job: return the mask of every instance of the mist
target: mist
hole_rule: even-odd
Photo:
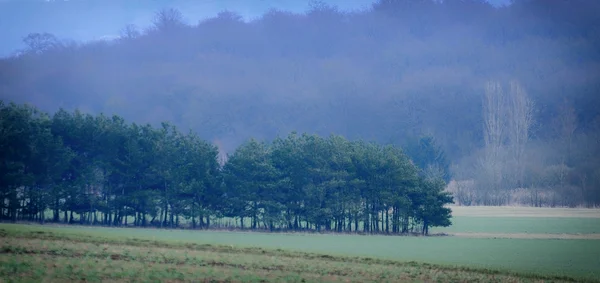
[[[61,39],[81,42],[106,39],[118,38],[123,27],[130,24],[145,28],[150,26],[155,13],[159,10],[165,8],[174,8],[180,10],[185,20],[189,23],[196,23],[201,20],[213,17],[221,11],[234,11],[246,21],[250,21],[259,18],[270,9],[276,9],[299,13],[305,12],[314,1],[306,0],[270,0],[248,1],[238,0],[216,1],[199,1],[183,0],[167,1],[163,0],[142,2],[130,1],[109,2],[96,0],[81,1],[41,0],[28,1],[8,0],[1,0],[0,5],[0,18],[4,19],[0,24],[0,36],[3,40],[0,44],[0,57],[7,57],[27,47],[22,41],[23,37],[30,33],[37,32],[49,32]],[[331,5],[335,5],[340,11],[350,11],[368,8],[375,1],[367,0],[330,0],[322,2]],[[507,5],[510,0],[489,0],[490,4],[497,6]]]
[[[395,144],[406,148],[423,137],[432,137],[448,159],[449,189],[458,203],[494,205],[516,203],[537,206],[591,206],[600,204],[600,30],[599,1],[520,0],[509,5],[506,1],[345,1],[305,2],[283,1],[236,1],[177,1],[123,2],[122,6],[98,1],[0,2],[1,54],[7,55],[0,60],[0,100],[29,104],[53,114],[60,108],[94,114],[119,115],[128,121],[158,125],[167,120],[184,131],[193,130],[219,148],[222,155],[231,154],[248,139],[270,140],[296,131],[323,135],[338,134],[347,138]],[[494,138],[495,129],[504,134]]]

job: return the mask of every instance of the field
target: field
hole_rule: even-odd
[[[500,208],[454,207],[453,227],[435,229],[434,233],[443,232],[450,236],[416,237],[305,234],[269,234],[263,233],[113,228],[37,225],[0,224],[0,281],[54,282],[89,281],[162,281],[251,282],[391,282],[422,281],[449,282],[600,282],[600,210],[577,209]]]

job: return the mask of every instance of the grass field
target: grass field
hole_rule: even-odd
[[[309,282],[313,281],[364,282],[432,281],[443,282],[533,282],[600,281],[600,244],[598,226],[594,226],[600,218],[595,216],[598,210],[581,211],[567,210],[560,212],[530,208],[521,214],[500,213],[507,208],[460,208],[456,210],[455,226],[444,230],[459,236],[437,237],[401,237],[377,236],[301,234],[276,234],[232,232],[51,226],[0,224],[0,236],[2,247],[0,255],[0,281],[53,281],[60,282],[84,279],[88,281],[128,281],[132,279],[143,281],[208,281],[235,282],[246,281]],[[579,232],[580,239],[543,239],[542,235],[567,235]],[[518,236],[539,235],[531,238]]]
[[[474,217],[456,216],[453,220],[453,225],[449,227],[431,229],[433,233],[444,232],[448,233],[461,232],[488,233],[524,233],[547,234],[593,234],[600,233],[600,218],[550,218],[528,217]]]
[[[600,234],[600,209],[584,209],[550,208],[506,207],[451,207],[453,211],[453,225],[450,227],[432,229],[433,233],[445,232],[446,233],[506,233],[549,234]]]

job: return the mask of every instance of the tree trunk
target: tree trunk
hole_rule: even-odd
[[[118,210],[114,213],[113,217],[112,226],[118,226],[119,222],[119,219],[122,212]]]
[[[10,195],[9,206],[9,217],[11,220],[11,222],[15,223],[17,220],[17,206],[18,202],[16,198],[16,191],[14,190],[13,189]]]
[[[369,214],[370,216],[369,210],[369,206],[370,205],[366,204],[365,209],[364,221],[363,226],[364,227],[363,229],[365,233],[369,232],[370,231],[369,227],[370,229]]]
[[[429,224],[426,218],[425,220],[424,218],[422,230],[422,235],[428,235],[428,228]]]
[[[198,228],[200,229],[204,229],[204,221],[203,214],[201,213],[199,213],[198,220]]]
[[[392,209],[392,233],[396,233],[398,232],[397,227],[397,219],[398,214],[397,212],[397,208],[395,205]]]
[[[385,230],[386,234],[389,234],[389,209],[386,209],[385,212],[385,227],[386,225]]]
[[[172,228],[174,228],[175,223],[174,222],[174,214],[171,208],[171,211],[169,219],[169,223],[168,227],[169,226]]]
[[[254,202],[253,209],[253,214],[252,229],[256,229],[257,227],[257,204],[258,203]]]
[[[60,222],[59,215],[60,214],[59,209],[59,199],[55,197],[54,208],[53,222],[57,223]]]

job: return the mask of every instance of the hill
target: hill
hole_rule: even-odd
[[[28,52],[0,60],[0,95],[3,100],[30,103],[52,113],[61,107],[95,113],[119,114],[128,120],[156,125],[161,121],[170,121],[184,129],[194,129],[204,138],[218,144],[222,152],[231,152],[247,138],[269,139],[295,130],[325,135],[336,132],[351,139],[358,138],[408,146],[423,136],[434,137],[452,163],[453,177],[458,180],[475,180],[477,191],[498,195],[497,201],[463,192],[462,201],[487,204],[510,201],[505,192],[520,188],[527,188],[521,200],[549,205],[600,204],[600,99],[598,95],[600,74],[600,17],[594,11],[600,10],[600,1],[521,0],[507,7],[496,7],[481,1],[400,1],[382,0],[363,11],[344,12],[323,4],[314,4],[305,14],[273,10],[252,21],[243,21],[239,13],[225,12],[196,24],[187,24],[179,10],[160,10],[151,29],[141,30],[131,26],[116,40],[79,44],[60,41],[50,34],[33,34],[28,37]],[[504,135],[492,140],[491,120],[497,121]],[[520,100],[526,107],[514,106]],[[492,102],[503,107],[490,108]]]

